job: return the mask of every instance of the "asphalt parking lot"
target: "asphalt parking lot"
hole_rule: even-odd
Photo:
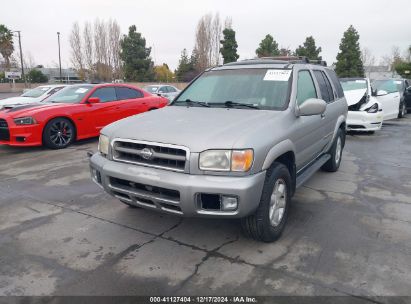
[[[97,139],[82,141],[64,150],[53,151],[42,148],[20,148],[0,147],[0,295],[302,295],[349,295],[364,297],[399,295],[411,295],[411,114],[405,119],[392,121],[385,124],[382,131],[372,135],[348,134],[340,172],[334,173],[319,172],[303,187],[299,189],[294,198],[287,227],[281,239],[273,244],[259,243],[242,237],[238,221],[222,220],[186,219],[128,207],[103,192],[89,177],[87,151],[97,151]]]

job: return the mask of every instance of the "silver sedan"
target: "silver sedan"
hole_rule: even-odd
[[[180,93],[180,90],[173,86],[169,85],[150,85],[143,87],[143,91],[144,90],[152,94],[156,94],[165,97],[171,101]]]

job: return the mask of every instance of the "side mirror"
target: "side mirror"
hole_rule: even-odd
[[[383,96],[388,94],[388,92],[384,90],[378,90],[376,94],[376,96]]]
[[[321,99],[313,98],[311,98],[304,101],[304,103],[299,106],[298,111],[298,116],[306,116],[319,115],[324,113],[326,109],[327,105],[325,101]]]
[[[406,88],[406,92],[410,94],[411,94],[411,86],[410,86]]]
[[[93,104],[98,103],[100,102],[100,98],[98,97],[90,97],[90,99],[89,97],[87,101],[89,104]]]

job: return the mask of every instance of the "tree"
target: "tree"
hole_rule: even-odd
[[[223,58],[223,62],[224,64],[237,61],[239,57],[237,53],[237,49],[238,45],[236,41],[235,35],[235,31],[233,29],[229,28],[224,28],[223,33],[224,39],[220,41],[222,47],[220,50],[220,52]]]
[[[44,83],[48,82],[48,80],[47,76],[43,74],[40,70],[34,69],[32,69],[28,74],[28,76],[32,83]]]
[[[128,35],[124,35],[120,43],[121,48],[120,57],[124,64],[124,72],[126,79],[136,81],[153,81],[154,79],[153,62],[150,56],[151,48],[146,48],[146,41],[139,32],[136,31],[136,25],[129,26],[129,31]]]
[[[11,30],[8,29],[5,25],[1,24],[0,25],[0,53],[3,57],[5,61],[5,68],[8,69],[10,68],[10,58],[14,50],[13,34]]]
[[[256,53],[258,57],[265,57],[278,56],[280,53],[278,48],[278,44],[270,34],[267,34],[264,39],[260,42],[259,46],[260,47],[256,49]]]
[[[175,75],[178,81],[184,82],[188,82],[195,78],[199,73],[196,69],[197,61],[197,55],[196,50],[193,50],[192,54],[193,55],[189,56],[186,49],[183,49],[179,62],[179,64],[175,72]]]
[[[321,47],[316,48],[315,40],[312,35],[308,37],[306,37],[306,39],[302,46],[301,45],[296,49],[295,54],[298,56],[304,56],[308,58],[309,59],[316,60],[320,60],[323,58],[322,57],[318,55],[320,54],[322,50]]]
[[[361,52],[359,42],[360,37],[358,33],[354,27],[351,25],[344,33],[339,47],[340,51],[337,55],[337,61],[335,71],[339,77],[364,77],[364,70],[363,63],[361,59]]]
[[[70,41],[71,53],[71,61],[74,67],[78,72],[80,77],[80,79],[84,80],[85,78],[85,73],[84,66],[85,64],[83,48],[80,31],[80,28],[78,22],[75,22],[73,25],[69,40]]]
[[[174,74],[169,68],[167,64],[163,63],[163,65],[159,66],[155,66],[154,69],[155,76],[155,80],[161,82],[170,82],[174,78]]]
[[[402,77],[404,78],[408,78],[410,77],[411,69],[411,62],[408,62],[404,60],[403,60],[395,62],[393,67],[396,72]]]
[[[94,60],[93,59],[94,55],[93,50],[93,37],[92,30],[90,22],[85,22],[83,32],[83,38],[84,44],[83,42],[84,47],[85,65],[87,68],[90,74],[93,74],[93,70],[94,66],[93,64]]]

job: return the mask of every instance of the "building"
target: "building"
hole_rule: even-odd
[[[57,83],[61,82],[68,83],[75,83],[82,82],[82,81],[79,77],[78,73],[73,69],[69,68],[65,69],[62,68],[61,72],[62,76],[62,79],[60,79],[60,71],[58,67],[56,68],[47,68],[41,67],[43,68],[34,68],[40,71],[45,75],[46,75],[49,80],[49,83]]]
[[[364,66],[364,70],[365,76],[371,79],[375,79],[394,78],[402,78],[396,72],[391,70],[390,66]]]

